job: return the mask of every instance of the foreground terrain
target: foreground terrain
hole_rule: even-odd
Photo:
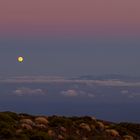
[[[114,123],[96,119],[95,117],[90,117],[86,116],[82,117],[75,117],[53,116],[36,116],[25,114],[18,114],[11,112],[1,112],[0,115],[0,140],[140,140],[140,124],[128,123]]]

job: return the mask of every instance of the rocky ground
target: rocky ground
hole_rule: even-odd
[[[0,115],[0,140],[140,140],[140,124],[128,123],[116,123],[99,120],[94,117],[85,116],[83,117],[75,117],[53,116],[34,116],[26,114],[18,114],[11,112],[1,112]]]

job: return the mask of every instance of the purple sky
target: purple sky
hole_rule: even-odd
[[[65,0],[26,0],[22,1],[16,0],[9,1],[5,0],[0,2],[0,36],[31,36],[66,35],[87,35],[102,36],[106,35],[113,36],[111,35],[124,36],[138,36],[140,33],[140,7],[139,9],[140,1],[138,0],[97,0],[69,0],[71,1]]]
[[[0,74],[9,75],[7,74],[32,75],[36,74],[41,75],[47,74],[54,75],[70,75],[97,74],[116,73],[136,75],[140,75],[140,64],[138,60],[140,60],[140,43],[139,39],[140,35],[140,0],[68,0],[25,0],[21,1],[17,0],[4,0],[0,2],[0,67],[1,65]],[[25,60],[21,65],[17,62],[17,56],[24,56]]]
[[[50,76],[78,77],[85,75],[92,75],[117,74],[133,76],[140,76],[140,0],[1,0],[0,3],[0,104],[1,102],[0,110],[14,110],[22,112],[42,113],[47,112],[51,114],[59,113],[61,114],[88,114],[94,112],[97,116],[108,119],[119,120],[118,115],[119,113],[121,118],[128,118],[125,120],[132,120],[139,119],[139,105],[134,105],[124,106],[125,97],[130,95],[134,97],[134,101],[140,101],[140,88],[130,88],[133,84],[126,88],[127,85],[123,85],[123,88],[110,88],[110,84],[106,89],[100,86],[98,87],[89,85],[85,87],[86,84],[75,84],[64,85],[63,83],[59,84],[32,84],[26,83],[4,84],[3,76],[10,80],[11,77],[16,77],[17,79],[22,76],[27,79],[32,80],[35,75],[39,81],[39,77]],[[99,104],[97,106],[93,103],[96,99],[102,103],[103,99],[113,102],[122,101],[123,105],[114,106]],[[20,64],[17,60],[18,56],[24,56],[24,62]],[[16,96],[17,93],[21,95],[28,93],[30,96]],[[67,95],[75,96],[73,98],[67,99]],[[100,94],[102,98],[98,98],[98,90]],[[107,93],[106,96],[102,96],[102,93]],[[123,83],[118,81],[117,85]],[[125,98],[131,101],[131,98]],[[97,97],[93,93],[97,93]],[[46,94],[44,95],[44,89]]]

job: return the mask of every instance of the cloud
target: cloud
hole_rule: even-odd
[[[94,98],[96,96],[94,94],[88,93],[87,96],[91,98]]]
[[[140,93],[136,92],[130,92],[127,90],[122,90],[121,93],[127,97],[130,98],[136,98],[140,97]]]
[[[60,82],[64,80],[64,78],[63,77],[55,76],[10,76],[8,77],[0,77],[0,82],[9,83],[45,83],[56,82]]]
[[[43,95],[46,93],[41,89],[34,89],[23,87],[19,88],[18,88],[12,92],[14,93],[14,94],[19,96],[28,95]]]
[[[72,97],[78,96],[78,92],[77,91],[73,89],[68,89],[70,90],[62,91],[61,93],[62,95]]]
[[[63,84],[71,83],[77,86],[73,88],[78,88],[77,84],[86,84],[88,86],[96,88],[96,85],[103,86],[112,86],[121,87],[125,86],[130,87],[140,87],[140,81],[135,82],[133,81],[114,80],[86,80],[72,79],[68,79],[63,77],[51,76],[16,76],[18,77],[15,76],[11,77],[0,77],[0,83],[65,83]]]
[[[126,94],[130,93],[129,92],[128,90],[122,90],[121,93],[125,95]]]
[[[73,89],[67,89],[69,90],[62,91],[61,94],[68,97],[75,97],[79,96],[84,97],[94,98],[96,96],[94,94],[83,91],[80,90],[80,91]]]
[[[139,98],[140,97],[140,93],[132,93],[127,96],[130,98]]]

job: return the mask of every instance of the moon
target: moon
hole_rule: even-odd
[[[18,57],[18,62],[20,62],[20,63],[24,61],[24,58],[21,56]]]

